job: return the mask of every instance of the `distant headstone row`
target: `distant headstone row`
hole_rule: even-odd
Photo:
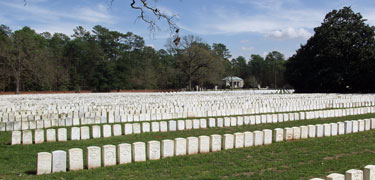
[[[104,166],[112,166],[118,164],[124,164],[134,162],[139,162],[149,160],[156,160],[168,157],[212,152],[231,149],[272,144],[272,142],[278,142],[311,138],[333,136],[360,132],[372,129],[375,129],[375,119],[366,119],[362,120],[355,120],[335,123],[311,125],[281,129],[277,127],[274,131],[267,129],[261,131],[247,132],[240,132],[232,134],[216,135],[181,138],[177,138],[173,140],[151,141],[147,141],[147,148],[145,142],[136,142],[132,144],[125,143],[117,145],[105,145],[101,148],[97,146],[93,146],[87,147],[87,168],[89,169]],[[69,163],[69,170],[80,170],[84,169],[83,154],[83,149],[74,148],[69,150],[69,157],[68,159],[65,151],[58,150],[51,153],[45,152],[38,153],[37,164],[37,174],[47,174],[57,172],[65,172],[67,169],[67,159]]]
[[[200,129],[218,127],[224,127],[273,123],[308,119],[334,117],[340,117],[348,115],[353,115],[371,113],[375,111],[375,107],[366,107],[362,108],[342,109],[292,113],[269,114],[250,116],[245,116],[201,119],[185,120],[177,120],[136,123],[127,123],[122,126],[121,124],[113,124],[115,125],[106,124],[101,126],[97,125],[91,126],[73,127],[69,129],[70,136],[68,136],[67,128],[58,128],[56,133],[56,129],[37,129],[34,131],[29,130],[19,131],[13,131],[12,133],[11,144],[37,144],[45,142],[54,142],[58,141],[60,142],[70,140],[85,140],[93,138],[97,138],[135,134],[151,132],[159,132],[178,131],[194,129]]]
[[[375,95],[333,95],[319,94],[313,95],[309,94],[287,95],[250,95],[244,91],[239,93],[198,93],[194,94],[184,93],[169,95],[153,93],[137,94],[92,94],[91,96],[83,95],[34,95],[39,98],[25,96],[0,96],[0,130],[6,130],[6,131],[26,129],[84,125],[91,124],[100,124],[126,122],[149,121],[185,118],[227,116],[266,113],[303,111],[332,108],[345,108],[369,106],[375,106]]]

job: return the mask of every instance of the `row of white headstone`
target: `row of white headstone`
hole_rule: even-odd
[[[273,140],[276,142],[296,140],[301,139],[321,137],[325,137],[341,135],[361,132],[370,130],[375,128],[375,118],[370,118],[372,119],[353,120],[341,122],[310,125],[296,127],[278,128],[274,129],[274,133]]]
[[[321,100],[322,94],[317,98],[313,96],[316,99],[308,99],[312,95],[293,95],[292,100],[288,98],[278,98],[276,95],[264,97],[257,99],[245,94],[240,100],[236,97],[229,96],[231,99],[226,99],[224,94],[223,99],[217,99],[212,102],[212,96],[206,101],[196,101],[199,105],[190,107],[188,103],[174,102],[166,107],[160,108],[158,104],[165,104],[162,102],[158,102],[156,107],[143,107],[138,111],[133,112],[129,110],[138,104],[132,101],[132,106],[127,107],[121,106],[121,102],[108,108],[102,108],[99,101],[95,101],[95,104],[100,104],[90,109],[85,109],[85,103],[67,110],[61,111],[40,108],[35,115],[33,111],[26,111],[21,107],[14,112],[0,112],[0,118],[2,122],[24,121],[31,120],[43,120],[65,116],[76,121],[85,117],[88,118],[102,117],[106,117],[109,112],[108,121],[119,119],[119,116],[126,116],[127,119],[144,121],[151,120],[192,117],[191,116],[200,117],[222,115],[233,115],[250,114],[276,112],[281,112],[307,110],[330,108],[368,106],[375,105],[374,96],[369,95],[365,98],[361,96],[357,97],[353,95],[341,97],[337,95],[333,100]],[[190,101],[189,97],[185,97],[180,100]],[[203,98],[197,95],[195,98]],[[249,101],[249,99],[255,99],[255,101]],[[220,109],[218,104],[223,105]],[[293,96],[297,97],[293,100]],[[325,95],[326,98],[330,96]],[[108,105],[102,105],[105,107]]]
[[[153,132],[159,132],[178,131],[194,129],[200,129],[218,127],[224,127],[248,125],[283,122],[297,120],[312,119],[316,117],[340,117],[347,114],[345,113],[338,113],[346,110],[339,109],[341,110],[331,110],[312,112],[286,113],[278,114],[273,114],[250,116],[227,117],[221,118],[196,119],[190,120],[175,120],[155,122],[133,123],[125,123],[123,131],[121,123],[112,125],[107,124],[101,126],[97,125],[91,126],[91,131],[92,135],[90,137],[90,126],[74,127],[70,128],[70,138],[68,138],[66,127],[57,129],[57,141],[78,140],[84,140],[92,138],[96,138],[116,136]],[[33,142],[37,144],[45,142],[56,142],[56,129],[46,129],[46,140],[45,137],[45,129],[37,129],[34,131],[29,130],[19,131],[12,131],[11,144],[33,144]],[[373,111],[374,108],[357,108],[352,110],[348,109],[348,114],[361,114]],[[34,136],[34,142],[33,139],[33,134]]]
[[[139,162],[149,160],[156,160],[168,157],[213,152],[230,149],[265,145],[277,142],[310,138],[333,136],[360,132],[366,130],[375,129],[375,118],[373,119],[355,120],[335,123],[325,124],[311,125],[289,128],[275,128],[273,134],[272,130],[267,129],[260,131],[235,133],[231,134],[203,136],[196,137],[178,138],[174,140],[148,141],[146,150],[146,143],[142,142],[136,142],[132,144],[125,143],[117,145],[104,145],[102,149],[97,146],[93,146],[87,147],[87,168],[89,169],[104,166],[112,166],[118,164],[124,164],[134,162]],[[65,151],[58,150],[51,153],[45,152],[38,153],[37,158],[37,174],[47,174],[57,172],[64,172],[67,170],[66,161],[67,160]],[[83,149],[74,148],[69,150],[69,170],[82,170],[84,166],[83,159]]]
[[[107,124],[131,122],[141,122],[139,121],[129,121],[122,119],[120,120],[107,122],[105,116],[101,118],[106,120],[101,122],[100,118],[94,119],[84,119],[87,121],[81,121],[81,123],[73,123],[72,119],[67,118],[67,119],[44,120],[32,121],[19,121],[3,123],[0,122],[0,131],[14,131],[31,129],[39,129],[55,127],[64,127],[84,125],[99,124]],[[354,115],[370,113],[375,113],[375,107],[361,107],[359,108],[352,108],[342,109],[326,110],[310,111],[299,113],[283,113],[284,115],[282,118],[280,115],[281,113],[278,113],[279,115],[278,119],[305,119],[325,118],[332,117],[341,117],[349,115]],[[271,114],[266,115],[264,114],[258,116],[275,116]],[[274,119],[276,117],[271,117]]]
[[[163,119],[172,117],[173,118],[182,118],[185,116],[196,116],[200,114],[204,115],[204,116],[212,114],[245,114],[263,113],[274,112],[303,110],[331,108],[339,108],[352,107],[369,106],[373,105],[373,102],[367,101],[366,102],[348,103],[337,103],[331,104],[327,103],[313,104],[299,104],[289,103],[274,105],[269,105],[266,101],[263,106],[251,107],[242,106],[236,107],[231,107],[230,103],[219,109],[216,105],[202,107],[184,108],[178,108],[170,107],[170,109],[165,108],[156,110],[143,110],[146,112],[131,112],[124,110],[119,109],[115,110],[111,109],[103,109],[97,108],[86,112],[82,110],[74,110],[64,113],[66,112],[41,111],[45,114],[40,115],[39,113],[35,115],[30,112],[22,115],[18,112],[9,112],[1,114],[0,118],[1,122],[23,121],[40,120],[44,120],[58,117],[63,116],[77,119],[85,117],[87,118],[90,117],[103,116],[107,117],[107,114],[111,118],[115,118],[115,116],[134,115],[138,115],[139,117],[135,116],[134,119],[156,120],[158,117]]]
[[[300,105],[296,106],[290,105],[281,105],[277,107],[272,108],[268,106],[264,107],[254,108],[239,107],[210,110],[204,109],[179,110],[173,113],[167,112],[157,112],[135,113],[127,113],[123,111],[103,110],[97,110],[90,112],[82,113],[78,111],[74,111],[67,113],[57,114],[59,113],[50,113],[42,115],[25,115],[23,116],[15,114],[5,114],[0,117],[0,122],[6,123],[6,122],[29,121],[47,120],[60,118],[68,120],[70,124],[78,125],[86,119],[94,119],[101,122],[138,121],[146,121],[183,118],[194,117],[220,116],[249,114],[270,113],[279,112],[302,111],[322,109],[331,108],[340,108],[357,107],[370,106],[374,103],[366,102],[361,103],[357,103],[337,104],[333,107],[327,105],[329,104],[311,105]]]
[[[327,176],[326,176],[325,180],[375,180],[375,165],[367,165],[366,167],[365,165],[363,172],[362,170],[354,169],[347,170],[345,173],[345,175],[343,174],[336,173],[332,173]],[[317,178],[313,178],[309,180],[323,180],[325,179]]]
[[[116,146],[114,145],[105,145],[101,148],[97,146],[91,146],[87,147],[87,169],[98,168],[102,166],[112,166],[118,164],[125,164],[135,162],[140,162],[148,160],[156,160],[169,157],[213,152],[230,149],[265,145],[272,143],[272,130],[266,129],[262,131],[247,132],[230,134],[205,136],[181,138],[177,138],[173,140],[168,139],[160,141],[147,141],[147,148],[145,142],[136,142],[131,144],[123,143]],[[65,172],[67,169],[67,156],[65,151],[58,150],[51,153],[47,152],[41,152],[37,154],[37,175],[59,172]],[[69,171],[80,170],[84,169],[83,154],[83,150],[78,148],[73,148],[68,151],[69,153]]]
[[[169,112],[179,112],[177,111],[169,111],[170,108],[184,108],[185,110],[190,107],[197,107],[211,105],[211,107],[219,105],[238,104],[243,105],[246,107],[261,107],[265,105],[270,106],[276,103],[286,105],[319,104],[342,103],[352,103],[366,101],[374,101],[374,95],[369,95],[349,94],[345,95],[333,94],[305,94],[283,95],[252,95],[245,91],[241,93],[221,92],[211,93],[207,92],[186,94],[180,93],[169,95],[158,93],[147,93],[137,94],[133,93],[105,94],[94,94],[88,95],[82,94],[60,95],[36,95],[28,96],[24,95],[18,96],[0,96],[0,114],[11,112],[18,112],[22,115],[33,114],[43,115],[46,110],[55,112],[64,113],[73,110],[79,110],[83,112],[87,112],[94,109],[118,109],[123,107],[127,110],[147,109],[148,108],[152,109],[167,108]]]

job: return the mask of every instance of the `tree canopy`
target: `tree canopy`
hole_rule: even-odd
[[[296,54],[289,59],[286,65],[286,76],[289,83],[294,87],[297,92],[375,92],[375,77],[375,27],[367,25],[360,13],[354,13],[350,7],[344,7],[343,9],[330,11],[325,17],[322,24],[314,29],[315,33],[307,42],[298,49]]]
[[[263,81],[252,66],[253,62],[247,60],[243,57],[231,59],[231,55],[225,44],[215,43],[211,46],[198,37],[190,35],[181,38],[181,43],[176,45],[173,41],[169,42],[167,51],[163,49],[157,50],[145,45],[143,38],[131,32],[123,33],[111,30],[99,25],[93,27],[91,31],[79,26],[74,29],[74,34],[70,37],[61,33],[51,34],[47,32],[37,33],[29,27],[25,27],[19,30],[13,31],[5,25],[0,25],[0,85],[1,91],[15,91],[76,90],[90,90],[103,92],[113,90],[140,89],[174,89],[198,86],[209,88],[222,85],[221,79],[227,76],[233,75],[252,80],[253,84],[248,84],[247,87],[257,87],[257,82],[262,82],[262,86],[272,86],[272,80]],[[266,74],[273,74],[272,68],[265,68],[260,72]],[[261,57],[261,62],[267,63],[268,61]]]

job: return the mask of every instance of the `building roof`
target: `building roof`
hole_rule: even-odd
[[[243,81],[243,79],[235,76],[229,76],[222,79],[224,81],[230,80],[228,81]]]

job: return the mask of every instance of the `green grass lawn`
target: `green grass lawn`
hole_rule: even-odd
[[[222,128],[213,128],[162,133],[145,133],[141,134],[107,138],[93,139],[82,141],[73,141],[26,145],[10,145],[10,132],[0,132],[0,179],[13,179],[17,178],[38,179],[173,179],[220,179],[224,178],[233,179],[308,179],[314,177],[323,177],[332,172],[343,173],[347,170],[354,168],[362,168],[369,164],[375,164],[375,130],[347,135],[332,137],[317,138],[286,142],[276,143],[266,146],[229,150],[213,153],[173,157],[160,160],[143,162],[96,169],[37,176],[35,175],[36,165],[36,153],[41,152],[51,152],[55,150],[67,150],[71,148],[84,148],[94,145],[99,146],[110,144],[130,143],[140,141],[171,139],[182,137],[230,133],[297,126],[369,118],[375,117],[375,114],[362,115],[339,118],[318,119],[269,124]]]

